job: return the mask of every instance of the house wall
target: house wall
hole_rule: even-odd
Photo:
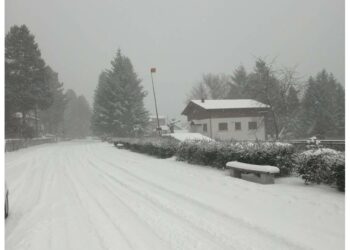
[[[229,140],[233,139],[234,140],[265,140],[265,124],[263,116],[253,116],[249,117],[237,117],[215,118],[208,119],[192,120],[196,125],[191,127],[191,131],[194,132],[200,133],[204,135],[214,139]],[[257,130],[251,130],[247,127],[249,122],[257,122]],[[227,131],[219,131],[219,123],[223,123],[226,122],[228,126],[227,127]],[[235,130],[235,122],[241,122],[241,130]],[[203,131],[203,124],[207,124],[207,132]]]

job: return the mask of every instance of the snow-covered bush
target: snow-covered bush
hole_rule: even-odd
[[[336,166],[334,170],[334,175],[336,183],[336,185],[339,191],[345,192],[345,164],[340,164]]]
[[[177,160],[186,161],[190,163],[192,163],[202,165],[212,165],[213,159],[215,159],[217,154],[218,147],[218,143],[213,141],[193,140],[187,140],[183,142],[182,142],[178,148],[176,155],[177,156]]]
[[[281,171],[281,175],[288,175],[293,169],[294,165],[293,159],[294,149],[292,145],[284,143],[274,143],[266,142],[262,143],[242,142],[238,142],[234,143],[230,142],[220,142],[222,143],[203,141],[186,141],[181,143],[176,154],[178,160],[184,161],[201,165],[208,165],[219,168],[225,168],[226,163],[230,161],[237,161],[260,165],[270,165],[279,167]]]
[[[156,156],[160,158],[168,158],[174,156],[176,152],[178,146],[178,142],[174,139],[169,137],[152,137],[148,138],[118,138],[114,143],[116,146],[118,143],[123,144],[124,148],[137,152],[151,155]]]
[[[319,184],[322,183],[331,185],[336,184],[339,190],[344,191],[345,187],[345,156],[343,152],[337,151],[332,149],[324,148],[320,148],[318,149],[308,150],[299,154],[296,156],[297,168],[297,173],[304,179],[306,183],[315,183]]]

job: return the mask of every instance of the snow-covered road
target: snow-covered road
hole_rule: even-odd
[[[6,222],[6,249],[59,250],[140,249],[144,250],[169,249],[270,249],[344,249],[344,194],[330,188],[321,186],[305,186],[299,178],[278,178],[275,185],[262,185],[229,177],[222,171],[210,168],[190,165],[170,159],[162,160],[124,150],[117,149],[110,144],[93,141],[74,141],[37,146],[6,154],[6,178],[10,191],[10,215]]]

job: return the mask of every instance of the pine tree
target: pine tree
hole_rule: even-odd
[[[96,135],[103,135],[113,131],[113,120],[111,114],[115,113],[115,107],[114,103],[109,100],[113,98],[113,94],[110,90],[111,86],[109,85],[107,72],[102,72],[99,77],[98,85],[95,91],[93,108],[92,123],[92,129]]]
[[[285,137],[290,139],[294,139],[300,137],[300,126],[299,122],[300,110],[300,102],[298,97],[298,93],[294,87],[295,86],[291,86],[288,91],[286,98],[286,107],[287,111],[286,112]]]
[[[307,89],[302,101],[302,107],[303,113],[300,121],[304,132],[304,136],[312,136],[316,135],[320,138],[331,137],[336,137],[342,131],[344,122],[344,94],[342,94],[342,87],[335,79],[332,74],[329,74],[324,70],[317,74],[315,78],[311,77],[309,79]]]
[[[340,138],[345,138],[345,92],[343,86],[342,86],[339,84],[337,84],[336,91],[335,96],[336,94],[336,99],[335,97],[336,103],[336,107],[335,114],[337,130],[337,136]]]
[[[230,89],[227,96],[228,99],[244,99],[245,97],[244,90],[247,84],[248,78],[248,77],[247,73],[245,69],[242,65],[240,66],[234,70],[233,74],[231,77],[231,82],[229,82]]]
[[[270,112],[268,116],[266,116],[267,122],[266,120],[267,125],[266,129],[268,134],[275,135],[275,138],[278,139],[284,123],[285,119],[286,110],[281,94],[280,82],[275,75],[271,67],[262,59],[258,59],[255,64],[255,67],[253,72],[249,74],[248,78],[247,83],[244,89],[244,94],[247,98],[256,100],[270,106]]]
[[[297,91],[296,90],[293,86],[291,86],[288,91],[287,97],[286,99],[287,109],[288,115],[292,117],[298,112],[300,104]]]
[[[44,125],[45,133],[48,133],[56,135],[62,135],[63,131],[63,118],[66,102],[65,96],[63,92],[63,83],[59,83],[58,74],[52,70],[48,65],[45,69],[46,76],[46,80],[49,84],[50,88],[50,93],[51,91],[53,97],[53,101],[52,105],[48,108],[44,110],[40,111],[40,123]]]
[[[78,121],[79,131],[79,135],[77,135],[81,138],[84,138],[92,134],[91,131],[91,122],[92,112],[86,98],[82,95],[78,97],[77,104],[79,112],[78,117],[79,117]]]
[[[41,56],[41,54],[33,35],[29,31],[25,25],[19,26],[13,26],[6,35],[5,40],[5,83],[6,119],[10,119],[14,112],[21,112],[23,119],[23,126],[25,126],[26,116],[29,112],[36,111],[39,109],[44,109],[51,105],[52,101],[52,96],[50,92],[49,86],[45,80],[45,63]]]
[[[98,85],[95,92],[92,123],[92,127],[95,134],[99,135],[120,136],[118,137],[133,136],[137,133],[136,132],[144,129],[148,120],[148,112],[145,110],[143,100],[147,93],[143,89],[141,82],[134,70],[130,59],[122,54],[120,50],[118,50],[117,54],[111,63],[111,69],[105,71],[100,75]]]
[[[84,138],[90,135],[90,131],[91,111],[87,101],[84,96],[77,96],[73,90],[67,90],[66,95],[67,103],[66,108],[64,112],[64,136],[71,139],[78,138]]]

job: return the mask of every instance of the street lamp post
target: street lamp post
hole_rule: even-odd
[[[155,91],[153,77],[153,73],[156,73],[156,68],[151,68],[150,73],[151,71],[151,75],[152,85],[154,98],[155,106],[156,113],[157,123],[157,130],[159,134],[160,135],[161,135],[161,131],[160,127],[158,114],[157,103]]]

